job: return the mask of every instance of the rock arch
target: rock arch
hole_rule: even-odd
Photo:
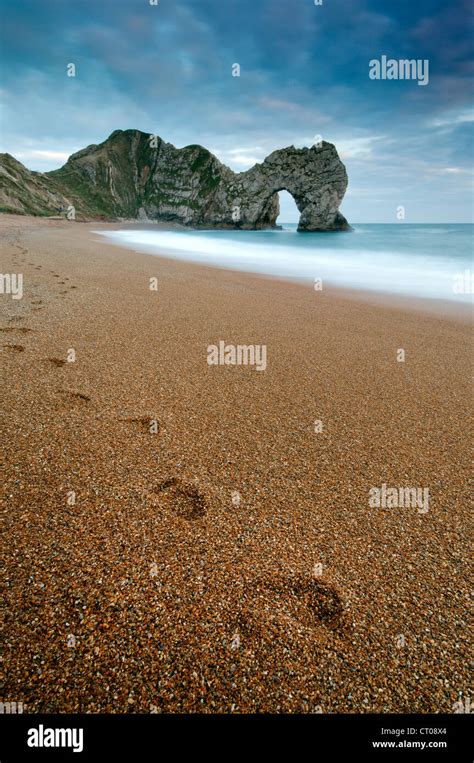
[[[246,172],[236,176],[241,186],[242,204],[241,226],[256,228],[275,226],[279,211],[278,194],[282,189],[291,194],[300,213],[298,231],[316,231],[350,229],[349,225],[339,210],[348,182],[346,170],[332,144],[324,142],[320,147],[297,149],[292,147],[275,151],[266,158],[262,164],[258,164]]]

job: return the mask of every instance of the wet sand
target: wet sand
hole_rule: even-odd
[[[1,215],[2,273],[23,273],[23,299],[0,294],[0,356],[5,404],[2,416],[4,475],[2,492],[5,622],[2,701],[23,701],[26,712],[446,712],[470,694],[468,680],[469,437],[471,380],[470,327],[465,316],[381,298],[373,299],[179,262],[116,248],[90,233],[99,225]],[[207,365],[207,347],[222,340],[229,344],[267,345],[267,368]],[[383,485],[429,489],[429,507],[369,507],[369,490]],[[405,363],[396,361],[399,348],[406,350]],[[149,290],[150,277],[158,279],[158,291]]]

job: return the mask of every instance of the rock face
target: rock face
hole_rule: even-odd
[[[298,149],[291,147],[275,151],[261,163],[242,173],[234,173],[202,146],[193,145],[178,149],[157,137],[135,130],[117,130],[102,144],[89,146],[73,155],[61,169],[47,173],[30,172],[8,154],[0,155],[0,210],[30,214],[56,214],[73,208],[76,219],[134,219],[171,221],[195,227],[256,229],[274,227],[279,213],[278,191],[286,190],[292,195],[301,214],[298,231],[321,231],[350,229],[348,223],[338,210],[347,186],[347,174],[334,146],[324,141],[320,147]]]
[[[274,226],[279,213],[278,191],[286,190],[292,195],[301,214],[298,229],[302,231],[318,231],[344,229],[350,228],[347,222],[338,210],[344,196],[348,182],[345,168],[332,144],[323,142],[320,148],[315,147],[299,149],[292,147],[275,151],[266,158],[262,164],[258,164],[246,172],[234,176],[235,180],[229,186],[230,195],[235,194],[236,203],[241,205],[242,227],[256,228],[269,226]]]
[[[57,215],[67,208],[69,201],[58,190],[55,183],[46,174],[31,172],[12,156],[8,154],[0,154],[0,211],[20,214],[43,215]]]

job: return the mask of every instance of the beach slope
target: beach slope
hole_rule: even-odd
[[[470,324],[456,317],[393,304],[372,303],[332,291],[183,263],[113,247],[92,234],[94,225],[2,215],[2,273],[23,273],[23,298],[1,294],[0,361],[4,393],[2,510],[4,517],[5,649],[2,665],[5,701],[24,701],[26,712],[452,712],[454,703],[468,695],[468,505],[470,365]],[[266,346],[266,370],[242,365],[209,365],[207,347],[220,343]],[[429,506],[370,506],[370,491],[381,486],[429,490]]]

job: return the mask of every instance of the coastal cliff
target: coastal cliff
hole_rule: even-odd
[[[100,145],[92,145],[72,155],[62,168],[47,173],[31,172],[9,154],[0,154],[0,211],[48,216],[61,214],[80,220],[101,219],[108,220],[127,219],[167,221],[195,227],[213,228],[258,229],[275,227],[279,211],[278,191],[287,190],[293,197],[300,212],[299,231],[349,230],[350,226],[339,210],[347,185],[347,174],[334,145],[324,142],[315,147],[298,149],[293,146],[275,151],[261,163],[244,172],[234,173],[206,149],[196,144],[179,149],[157,137],[137,130],[116,130]]]

